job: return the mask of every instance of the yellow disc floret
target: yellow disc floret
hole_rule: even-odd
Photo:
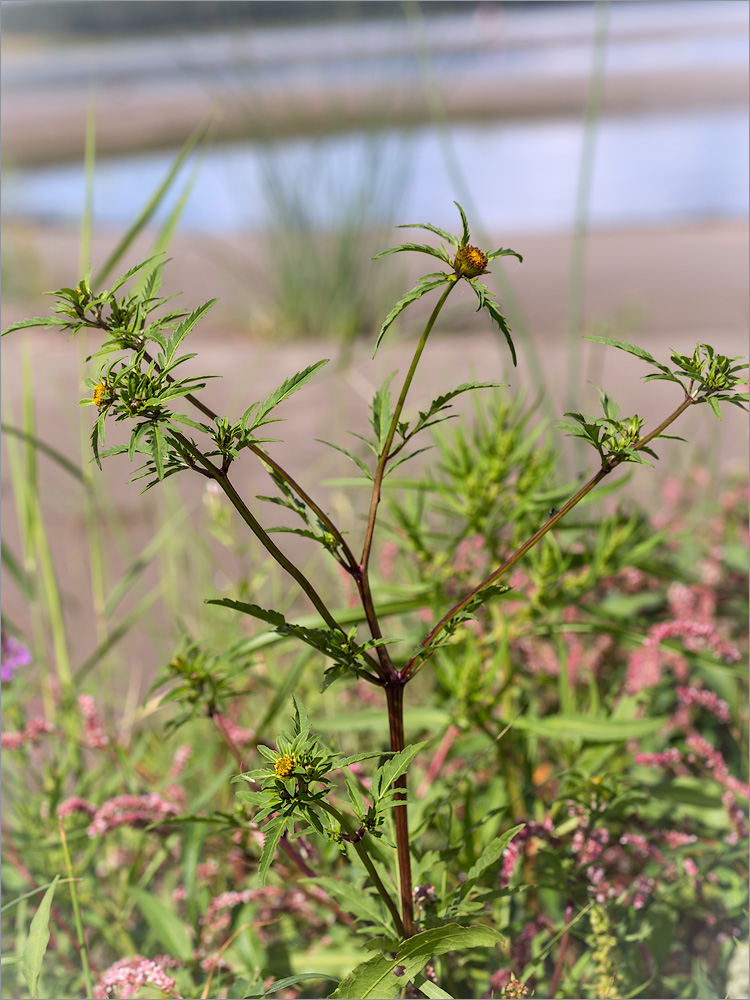
[[[458,250],[454,262],[454,267],[455,273],[461,277],[470,278],[478,276],[486,271],[487,261],[486,255],[476,247],[471,245],[465,245]]]
[[[296,765],[296,760],[294,754],[285,754],[278,757],[274,765],[274,775],[284,780],[290,776]]]
[[[92,398],[94,403],[100,411],[106,405],[108,393],[108,390],[106,386],[103,382],[99,382],[94,388]]]

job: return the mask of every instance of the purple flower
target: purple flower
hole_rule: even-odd
[[[19,667],[24,667],[30,665],[33,658],[29,649],[14,637],[3,633],[0,642],[0,681],[7,683],[13,680],[15,673]]]

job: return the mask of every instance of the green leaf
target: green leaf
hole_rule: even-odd
[[[464,927],[454,923],[427,930],[408,939],[398,951],[395,960],[380,954],[356,967],[340,984],[337,990],[330,994],[330,998],[354,1000],[394,1000],[407,983],[415,978],[432,958],[453,951],[459,951],[476,947],[494,948],[503,936],[490,927],[479,925]]]
[[[381,767],[377,773],[374,784],[381,796],[395,781],[398,777],[405,773],[415,756],[432,741],[428,740],[407,746],[401,751],[395,754]]]
[[[448,924],[441,927],[432,928],[410,938],[398,951],[395,962],[406,967],[402,978],[402,984],[406,977],[413,978],[433,956],[437,957],[449,952],[478,947],[493,948],[502,940],[502,935],[491,927],[483,925],[463,926],[456,924]]]
[[[321,439],[315,439],[320,442],[342,453],[358,466],[368,480],[372,481],[374,477],[371,471],[364,461],[357,456],[340,446],[334,443]]]
[[[386,332],[390,326],[405,308],[432,290],[454,279],[454,276],[444,273],[423,276],[412,289],[407,292],[396,304],[388,314],[379,332],[373,353],[374,357]]]
[[[591,335],[587,335],[585,339],[596,342],[615,347],[642,359],[654,364],[659,367],[664,371],[669,371],[666,367],[661,365],[656,362],[652,355],[641,347],[614,339]]]
[[[589,719],[584,716],[559,714],[542,718],[518,718],[514,724],[515,728],[549,738],[577,740],[599,743],[612,743],[641,738],[659,731],[668,721],[667,717],[663,717],[629,720],[622,720],[609,718]]]
[[[400,994],[403,985],[394,974],[396,963],[381,954],[377,954],[357,967],[342,980],[336,990],[329,995],[329,1000],[395,1000]]]
[[[287,379],[259,406],[253,417],[252,423],[249,429],[254,429],[268,422],[265,418],[274,408],[303,386],[311,377],[317,371],[329,362],[328,358],[317,362]]]
[[[484,308],[503,333],[510,351],[514,367],[517,367],[517,359],[509,325],[505,316],[501,313],[498,305],[489,289],[475,279],[467,279],[477,295],[479,302],[478,310]]]
[[[427,411],[419,411],[419,418],[415,427],[408,436],[412,437],[419,431],[438,422],[429,419],[445,409],[450,408],[447,405],[450,400],[463,393],[471,390],[483,388],[494,388],[505,387],[506,384],[491,382],[470,382],[462,384],[456,388],[438,397],[432,401]]]
[[[709,396],[706,400],[711,408],[715,416],[720,420],[722,420],[720,405],[717,399],[713,397]]]
[[[28,937],[24,946],[21,965],[21,969],[28,986],[31,1000],[39,1000],[39,980],[42,964],[47,948],[50,936],[49,923],[51,905],[60,876],[57,875],[46,891],[38,908],[31,921]]]
[[[65,325],[65,321],[57,317],[47,316],[49,317],[34,317],[19,321],[5,328],[0,335],[3,336],[22,329],[40,327],[60,327]]]
[[[265,610],[256,605],[224,598],[208,600],[205,603],[219,606],[228,607],[247,615],[257,618],[275,626],[283,625],[287,622],[279,612]]]
[[[488,254],[487,257],[488,261],[498,258],[498,257],[511,255],[516,257],[521,262],[523,262],[523,256],[519,253],[511,249],[505,248],[499,248],[499,249]]]
[[[217,299],[213,298],[204,303],[187,316],[178,326],[167,342],[166,347],[166,358],[167,362],[171,361],[177,348],[186,335],[190,332],[195,325],[212,307],[216,303]]]
[[[382,386],[376,391],[371,404],[371,417],[370,422],[375,433],[375,437],[378,448],[376,453],[380,456],[390,429],[391,417],[391,402],[389,388],[390,383],[396,374],[395,370],[386,379]]]
[[[491,841],[484,849],[475,863],[469,870],[465,882],[461,885],[462,896],[489,869],[499,862],[507,846],[513,838],[524,828],[524,824],[520,824]]]
[[[266,824],[263,830],[264,838],[263,847],[259,863],[258,871],[260,887],[263,888],[265,886],[267,874],[274,857],[278,843],[285,831],[287,820],[285,817],[280,817]]]
[[[450,264],[452,263],[449,256],[443,247],[437,248],[430,245],[422,245],[414,243],[406,243],[393,248],[390,248],[375,255],[374,260],[389,255],[400,252],[422,252],[440,259],[444,262]]]
[[[259,992],[245,993],[243,1000],[262,1000],[283,989],[287,989],[301,982],[313,980],[316,981],[328,980],[334,982],[338,981],[335,977],[322,973],[304,973],[295,975],[273,982],[265,992]]]
[[[470,233],[467,218],[462,207],[458,202],[454,201],[454,203],[458,209],[462,220],[462,236],[459,245],[462,247],[467,245],[470,237]]]
[[[375,894],[370,887],[352,883],[326,876],[317,876],[313,878],[301,878],[299,881],[322,890],[330,897],[337,900],[347,912],[362,922],[368,922],[377,927],[381,928],[387,932],[391,931],[391,925],[384,915],[384,908],[381,898]]]
[[[132,896],[154,935],[168,953],[177,957],[186,964],[191,961],[193,951],[191,937],[187,927],[171,908],[167,906],[151,892],[131,885],[127,892]]]
[[[418,223],[416,224],[400,224],[395,228],[421,228],[432,232],[439,236],[447,241],[457,249],[459,246],[459,242],[455,236],[445,230],[442,229],[431,224],[424,224]]]
[[[418,989],[430,1000],[453,1000],[452,995],[443,990],[436,984],[425,977],[424,981],[420,981],[416,984]]]

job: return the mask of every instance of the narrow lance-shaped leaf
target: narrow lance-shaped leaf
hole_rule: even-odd
[[[258,868],[259,881],[261,889],[265,886],[268,870],[273,860],[278,843],[284,833],[287,823],[287,819],[283,817],[266,824],[263,830],[264,836],[264,841]]]
[[[261,403],[254,415],[250,430],[268,422],[264,419],[275,407],[299,389],[321,368],[328,363],[329,359],[324,359],[309,366],[304,370],[285,380],[266,400]]]
[[[379,771],[375,783],[381,795],[403,774],[407,771],[412,760],[430,742],[429,740],[410,745],[397,753],[388,761],[383,766]]]
[[[417,284],[400,299],[388,314],[380,330],[373,353],[373,357],[375,356],[385,333],[395,320],[406,307],[430,291],[452,280],[453,276],[443,273],[424,276]]]
[[[21,967],[29,989],[30,997],[34,1000],[38,1000],[39,996],[38,988],[42,965],[50,937],[49,922],[52,902],[60,875],[57,875],[47,889],[31,922],[28,937],[24,946]]]

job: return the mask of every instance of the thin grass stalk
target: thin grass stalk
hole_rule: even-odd
[[[77,890],[77,880],[74,875],[62,818],[58,818],[58,824],[62,848],[70,883],[71,900],[74,914],[74,921],[87,999],[91,1000],[93,996],[93,985],[89,961],[87,945],[83,928]]]
[[[32,368],[29,341],[25,338],[23,358],[23,390],[24,430],[29,437],[25,445],[26,465],[25,473],[27,485],[27,506],[28,527],[37,565],[40,573],[46,613],[59,680],[65,689],[71,686],[71,672],[64,618],[60,593],[55,576],[53,563],[41,509],[38,485],[38,458],[36,446],[31,439],[36,436]]]

